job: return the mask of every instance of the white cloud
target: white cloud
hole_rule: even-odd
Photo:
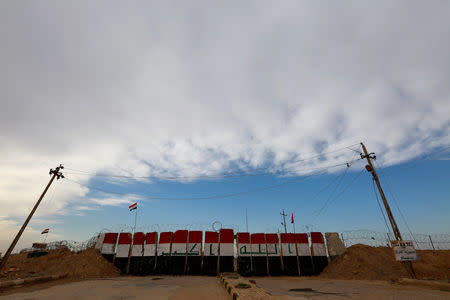
[[[0,2],[0,37],[3,46],[0,51],[0,212],[9,218],[22,217],[29,211],[47,182],[48,168],[63,163],[69,168],[138,176],[186,176],[226,172],[233,164],[245,169],[268,164],[290,170],[327,165],[352,156],[352,152],[331,154],[320,160],[291,166],[288,161],[311,156],[315,152],[327,151],[363,140],[385,166],[413,158],[434,148],[450,144],[450,3],[439,1],[390,1],[371,3],[357,1],[344,3],[284,1],[275,5],[270,2],[228,2],[220,5],[197,2],[179,3],[174,8],[170,3],[80,2],[70,3],[46,1],[25,2]],[[127,202],[125,198],[87,199],[88,190],[75,184],[58,184],[53,186],[37,212],[36,217],[62,215],[78,204],[119,205]],[[76,176],[66,169],[67,176],[88,183],[90,176]]]

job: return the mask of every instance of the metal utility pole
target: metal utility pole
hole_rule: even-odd
[[[286,219],[284,218],[288,215],[286,213],[285,215],[284,208],[280,214],[283,218],[282,226],[283,224],[284,226],[285,233],[287,233]]]
[[[60,170],[64,169],[64,167],[60,164],[55,170],[51,169],[50,170],[48,174],[53,175],[50,180],[40,197],[30,213],[19,231],[8,249],[5,254],[3,258],[0,262],[0,272],[5,265],[10,255],[17,243],[25,229],[39,205],[48,190],[55,178],[59,179],[64,177]]]
[[[366,165],[366,170],[371,173],[376,183],[388,216],[394,235],[396,239],[396,240],[401,241],[402,239],[401,235],[389,205],[387,201],[379,180],[378,176],[373,165],[371,161],[371,159],[376,159],[376,157],[374,153],[368,153],[367,149],[363,143],[361,143],[361,144],[364,154],[365,155],[361,154],[362,159],[366,158],[368,163],[368,165]]]

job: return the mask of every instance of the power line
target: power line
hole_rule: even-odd
[[[233,193],[217,195],[201,197],[168,197],[146,196],[150,199],[157,200],[206,200],[226,198],[247,194],[266,190],[275,188],[296,182],[315,176],[323,175],[329,169],[344,165],[348,167],[353,162],[348,162],[346,163],[342,163],[326,167],[321,168],[321,170],[317,172],[294,179],[283,182],[278,184],[266,186],[245,191]],[[75,180],[66,177],[66,179],[70,181],[78,184],[87,188],[110,194],[115,194],[123,196],[128,196],[131,194],[122,193],[118,192],[110,191],[104,189],[83,184]],[[135,195],[138,196],[143,196],[141,195]]]
[[[236,177],[257,176],[272,175],[277,172],[260,173],[242,172],[233,172],[222,174],[208,175],[186,176],[132,176],[128,175],[108,174],[104,174],[98,173],[69,168],[65,169],[81,173],[79,174],[70,172],[66,172],[67,174],[71,174],[91,176],[107,177],[116,178],[143,179],[153,179],[168,180],[191,179],[218,178],[231,178]],[[306,158],[284,163],[283,165],[289,164],[293,164],[310,160],[321,157],[325,155],[337,152],[351,148],[348,148],[359,144],[353,144],[348,146],[334,150],[326,152],[321,153],[311,157]],[[256,168],[252,169],[252,172],[262,170],[274,169],[273,165],[272,166],[264,167]],[[292,170],[291,173],[296,171]],[[314,169],[320,169],[319,167]]]
[[[373,189],[377,202],[379,208],[381,213],[384,220],[385,225],[388,233],[390,233],[390,231],[385,215],[383,210],[382,209],[380,201],[378,197],[378,195],[376,191],[375,185],[375,181],[372,177],[372,183]]]
[[[348,190],[352,185],[361,175],[364,171],[364,169],[363,169],[358,173],[356,174],[348,185],[337,195],[330,201],[328,206],[331,205],[332,202],[336,200]],[[318,218],[320,214],[317,214],[313,220],[313,222]]]

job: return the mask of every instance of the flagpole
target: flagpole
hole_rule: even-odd
[[[137,206],[135,209],[135,218],[133,232],[133,237],[136,229],[137,214]]]
[[[46,243],[46,241],[48,233],[45,234],[44,243]]]

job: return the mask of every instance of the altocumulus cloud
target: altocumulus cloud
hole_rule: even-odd
[[[380,1],[376,3],[307,1],[230,1],[219,3],[204,1],[165,2],[141,1],[1,1],[0,6],[0,66],[0,156],[0,210],[3,216],[0,231],[15,229],[11,220],[25,215],[48,179],[41,175],[60,162],[77,169],[108,172],[138,176],[217,174],[235,166],[245,169],[269,164],[289,168],[289,161],[362,140],[367,141],[371,150],[382,153],[383,164],[392,164],[413,158],[434,148],[450,144],[450,1]],[[55,190],[55,200],[46,208],[38,211],[38,217],[67,213],[68,206],[84,210],[89,189],[74,185],[59,185]],[[123,199],[96,199],[90,202],[100,206],[122,203]],[[336,161],[342,156],[331,155],[309,165],[315,166]]]

